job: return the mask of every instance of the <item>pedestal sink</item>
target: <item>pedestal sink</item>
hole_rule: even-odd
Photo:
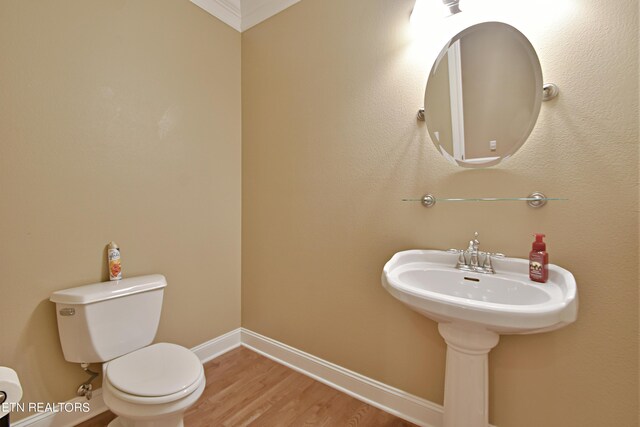
[[[385,264],[382,276],[382,284],[393,296],[418,312],[439,323],[438,330],[447,343],[444,407],[444,427],[488,427],[488,352],[498,344],[500,334],[528,334],[552,331],[576,321],[578,304],[575,279],[569,271],[555,265],[549,264],[549,281],[544,284],[530,281],[528,274],[528,260],[509,258],[494,259],[493,264],[496,274],[484,274],[455,269],[458,255],[447,252],[434,250],[410,250],[397,253]]]

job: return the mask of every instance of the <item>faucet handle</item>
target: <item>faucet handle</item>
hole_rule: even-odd
[[[494,253],[486,252],[483,264],[483,268],[493,273],[495,271],[492,265],[492,257],[499,258],[505,258],[505,255],[501,253]]]
[[[448,253],[457,254],[459,255],[456,267],[458,268],[467,264],[465,257],[465,252],[464,250],[454,249],[450,249],[446,251]]]
[[[484,259],[482,267],[485,269],[486,269],[493,272],[493,268],[491,260],[492,253],[487,252],[485,253],[484,254]]]

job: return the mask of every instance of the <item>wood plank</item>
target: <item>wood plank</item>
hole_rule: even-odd
[[[351,397],[243,347],[239,347],[209,362],[205,366],[207,385],[203,394],[197,403],[188,410],[185,416],[185,427],[272,427],[281,426],[310,427],[357,426],[378,427],[410,427],[414,425]],[[79,427],[104,427],[115,417],[110,411],[80,424]]]
[[[80,424],[78,426],[87,427],[104,427],[108,425],[108,423],[117,416],[109,411],[107,411]]]

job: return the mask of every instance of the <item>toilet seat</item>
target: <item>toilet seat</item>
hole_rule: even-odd
[[[104,368],[105,378],[105,384],[113,394],[124,401],[140,404],[159,404],[175,401],[187,396],[197,389],[204,380],[204,369],[198,357],[188,349],[174,344],[164,343],[159,343],[135,351],[107,363]]]

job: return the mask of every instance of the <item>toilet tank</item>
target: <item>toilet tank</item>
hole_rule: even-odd
[[[85,363],[105,362],[144,347],[152,343],[158,328],[161,312],[164,289],[167,284],[164,275],[152,275],[128,278],[123,280],[97,283],[58,291],[51,294],[50,301],[55,302],[59,335],[65,359],[70,362]]]

